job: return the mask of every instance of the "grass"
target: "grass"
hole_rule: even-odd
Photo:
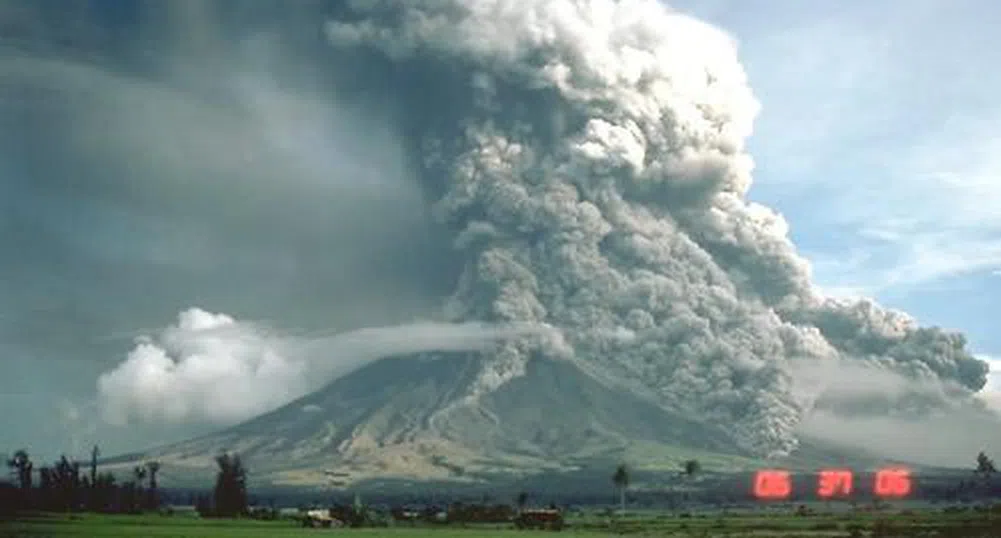
[[[821,514],[802,517],[787,513],[768,514],[761,512],[738,515],[709,513],[687,517],[655,512],[644,512],[621,518],[610,518],[592,512],[570,518],[570,528],[557,535],[569,538],[626,535],[638,537],[717,538],[757,537],[762,538],[879,538],[925,536],[937,536],[945,538],[1001,537],[1001,514],[970,511],[948,513],[926,510],[888,514],[859,513]],[[0,526],[0,537],[53,537],[68,536],[89,537],[264,538],[304,537],[335,532],[370,538],[416,538],[533,537],[554,535],[544,531],[518,531],[501,526],[397,527],[393,528],[321,530],[300,528],[293,521],[207,520],[182,516],[111,516],[85,514],[81,515],[49,515],[23,519]]]
[[[0,527],[0,537],[91,537],[222,538],[272,538],[303,537],[348,532],[353,536],[370,538],[390,537],[395,538],[472,538],[486,535],[501,538],[508,536],[530,537],[535,536],[552,536],[552,533],[517,531],[503,526],[437,527],[350,529],[313,529],[300,527],[293,521],[217,520],[180,516],[167,517],[156,515],[130,516],[115,516],[88,514],[66,515],[48,515],[29,518],[23,518]],[[576,536],[594,536],[595,532],[562,532],[561,536],[572,538]]]
[[[762,461],[741,456],[709,452],[702,450],[679,447],[657,443],[639,441],[631,443],[622,456],[622,461],[640,462],[633,467],[651,471],[679,472],[682,468],[683,462],[692,459],[698,460],[703,467],[719,472],[737,472],[767,466]]]

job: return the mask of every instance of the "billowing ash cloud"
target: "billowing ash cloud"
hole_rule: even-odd
[[[228,425],[270,410],[317,389],[332,380],[374,360],[391,355],[435,351],[481,351],[498,341],[538,333],[538,329],[517,324],[489,325],[474,322],[458,324],[424,323],[361,329],[338,334],[284,335],[256,324],[238,321],[226,315],[192,308],[180,313],[176,324],[163,330],[157,336],[141,336],[125,361],[98,379],[100,405],[105,419],[113,424],[124,425],[135,420],[157,423],[206,422]]]
[[[413,150],[424,158],[423,176],[441,221],[452,229],[466,266],[447,310],[454,320],[545,322],[562,329],[564,339],[545,346],[511,342],[485,360],[480,383],[470,388],[471,397],[493,389],[522,373],[531,357],[570,357],[593,373],[639,386],[659,396],[664,404],[732,425],[742,448],[765,455],[787,452],[796,446],[795,431],[803,413],[815,404],[813,392],[798,390],[790,362],[873,361],[891,369],[953,382],[966,394],[983,386],[987,367],[967,353],[963,336],[920,326],[902,313],[886,310],[868,301],[846,302],[824,298],[811,286],[809,264],[796,253],[781,215],[746,199],[753,164],[744,147],[758,109],[731,39],[716,29],[671,11],[656,0],[384,0],[346,2],[325,28],[332,46],[346,54],[366,53],[385,78],[367,81],[375,88],[395,88],[404,131],[417,134]]]

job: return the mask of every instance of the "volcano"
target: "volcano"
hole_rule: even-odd
[[[819,440],[803,439],[794,453],[768,461],[740,449],[731,430],[668,408],[627,388],[600,381],[569,361],[531,360],[526,373],[471,405],[462,396],[476,377],[481,358],[460,354],[388,358],[368,365],[292,403],[225,430],[180,443],[106,460],[110,466],[127,468],[154,458],[164,465],[167,486],[202,486],[214,470],[214,457],[222,452],[240,453],[258,484],[297,487],[370,486],[388,481],[393,484],[436,483],[458,488],[545,478],[548,484],[604,483],[606,471],[622,460],[653,477],[676,475],[685,460],[697,459],[713,472],[742,472],[775,465],[810,471],[825,465],[871,467],[899,461],[855,448],[841,448]]]
[[[373,363],[281,408],[221,432],[133,456],[126,460],[155,458],[172,467],[200,469],[213,466],[212,457],[224,451],[236,451],[246,458],[255,475],[275,484],[321,485],[330,483],[329,469],[345,480],[385,477],[463,482],[489,480],[491,476],[571,470],[592,461],[612,461],[639,447],[671,447],[666,454],[677,459],[693,454],[718,454],[735,462],[753,462],[735,449],[731,436],[721,427],[687,418],[623,388],[604,385],[569,362],[532,360],[526,374],[481,399],[474,407],[463,405],[462,396],[477,373],[478,359],[460,355],[431,358],[390,358]]]

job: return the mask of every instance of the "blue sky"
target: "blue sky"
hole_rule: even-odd
[[[965,331],[976,353],[1001,357],[1001,334],[995,330],[994,310],[1001,296],[1001,101],[1001,52],[997,30],[1001,25],[1001,5],[981,0],[896,0],[821,2],[790,0],[685,0],[672,5],[726,29],[737,38],[750,82],[763,107],[749,148],[757,163],[752,197],[781,211],[789,221],[795,243],[813,263],[817,283],[833,294],[874,296],[885,305],[905,310],[924,322]]]

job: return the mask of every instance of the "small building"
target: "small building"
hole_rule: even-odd
[[[340,520],[332,517],[329,510],[309,510],[305,512],[302,521],[303,527],[323,528],[342,527],[344,523]]]
[[[540,529],[558,531],[562,530],[565,525],[564,517],[561,511],[557,509],[523,509],[515,519],[515,526],[519,529]]]

